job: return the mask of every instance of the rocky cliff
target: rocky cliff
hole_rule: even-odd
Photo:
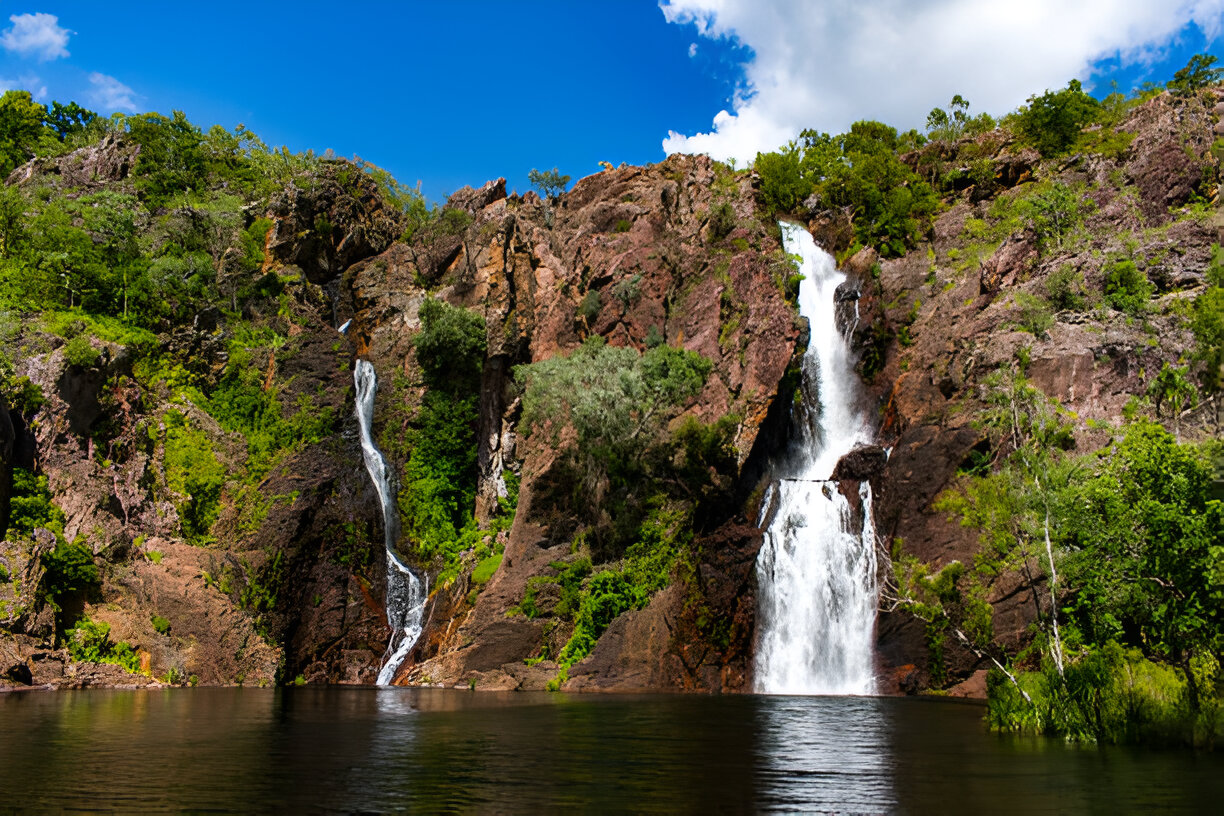
[[[657,165],[604,170],[554,200],[507,193],[504,179],[461,191],[420,224],[368,174],[346,162],[318,162],[225,220],[201,205],[144,209],[136,224],[155,243],[174,230],[200,230],[220,302],[136,338],[108,324],[25,315],[8,342],[23,400],[0,413],[1,485],[19,472],[46,478],[22,496],[46,495],[62,516],[0,547],[0,684],[204,683],[373,682],[388,639],[379,501],[364,470],[353,412],[352,361],[370,359],[380,377],[374,431],[392,467],[404,476],[432,384],[417,355],[423,304],[435,299],[481,319],[485,331],[472,433],[471,537],[445,561],[405,533],[398,546],[406,561],[431,578],[424,632],[395,681],[491,688],[748,690],[755,620],[756,507],[771,455],[785,445],[806,329],[795,310],[793,273],[753,175],[698,157],[674,156]],[[1181,361],[1192,344],[1184,319],[1218,244],[1218,95],[1157,96],[1129,111],[1106,148],[1047,160],[1000,130],[952,143],[935,142],[901,158],[915,168],[958,168],[927,231],[899,258],[853,247],[855,212],[803,212],[819,242],[844,259],[843,316],[858,302],[855,343],[888,459],[868,451],[836,477],[873,480],[881,548],[935,565],[974,558],[978,535],[934,509],[934,500],[966,469],[1001,454],[979,423],[990,373],[1022,364],[1030,381],[1075,416],[1073,444],[1091,451],[1166,362]],[[601,551],[573,486],[574,432],[524,433],[521,368],[573,353],[594,339],[642,353],[664,346],[696,353],[710,365],[699,390],[659,417],[660,439],[703,428],[712,457],[650,512],[689,514],[673,556],[639,604],[616,608],[582,658],[563,662],[566,647],[582,624],[574,595],[592,571],[627,569],[625,550]],[[94,146],[17,168],[8,185],[77,198],[102,190],[131,195],[140,145],[109,136]],[[923,624],[891,607],[886,594],[877,649],[887,691],[908,691],[965,680],[984,666],[981,657],[950,645],[945,677],[933,677]],[[64,647],[65,631],[83,614],[131,650],[143,674],[95,664]],[[1007,572],[990,589],[995,633],[1008,644],[1022,643],[1035,612],[1019,575]],[[1101,299],[1113,263],[1132,263],[1155,290],[1142,315],[1112,308]],[[1073,217],[1055,230],[1030,216],[1032,200],[1054,189],[1074,191]],[[77,545],[98,576],[49,595],[49,577]],[[1208,403],[1175,419],[1184,437],[1218,433],[1218,410]],[[693,464],[674,444],[660,469]]]

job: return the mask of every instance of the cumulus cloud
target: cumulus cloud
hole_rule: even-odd
[[[10,90],[25,90],[30,92],[33,99],[40,102],[44,102],[48,95],[47,87],[37,75],[26,74],[14,79],[0,76],[0,95]]]
[[[698,51],[698,44],[694,42],[689,45],[688,54],[690,58],[695,57]]]
[[[67,47],[70,31],[59,26],[57,16],[44,13],[28,13],[9,16],[9,20],[13,25],[0,34],[0,44],[5,49],[25,57],[35,56],[41,61],[48,61],[70,56]]]
[[[116,111],[136,112],[137,108],[135,99],[140,98],[132,89],[115,78],[95,71],[89,77],[91,88],[88,95],[90,103],[97,107],[104,113]]]
[[[687,135],[671,132],[663,142],[665,152],[706,153],[721,159],[751,160],[759,150],[775,150],[806,128],[841,133],[856,119],[878,119],[903,128],[921,127],[930,108],[946,105],[954,93],[971,101],[974,110],[1000,115],[1017,107],[1033,92],[1063,87],[1070,78],[1084,76],[1094,61],[1115,55],[1125,61],[1150,61],[1192,20],[1213,40],[1222,32],[1224,0],[1028,0],[1024,3],[975,0],[661,0],[659,5],[668,22],[695,25],[699,36],[712,40],[727,39],[748,47],[756,54],[744,66],[745,79],[733,97],[731,109],[716,114],[711,131]]]

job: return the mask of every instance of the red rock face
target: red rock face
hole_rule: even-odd
[[[500,567],[483,589],[470,584],[469,570],[431,596],[426,629],[399,681],[542,689],[558,667],[523,663],[547,644],[554,654],[569,636],[568,626],[512,614],[532,579],[555,574],[578,525],[556,448],[520,437],[513,367],[568,353],[592,335],[639,351],[655,340],[701,353],[714,363],[706,388],[684,411],[706,422],[736,414],[737,494],[698,532],[693,558],[645,608],[619,616],[586,659],[570,668],[567,689],[646,688],[730,691],[750,689],[756,606],[753,566],[761,541],[751,497],[772,451],[785,443],[793,386],[786,376],[807,336],[783,290],[789,272],[773,225],[759,221],[749,174],[732,174],[703,157],[674,156],[659,165],[609,170],[580,180],[558,201],[506,194],[504,179],[458,192],[447,205],[471,219],[401,242],[402,224],[363,175],[329,163],[310,188],[290,188],[270,202],[266,268],[304,272],[289,294],[294,315],[284,350],[251,361],[281,388],[286,406],[307,395],[334,417],[334,438],[298,451],[258,485],[262,495],[278,497],[255,522],[228,487],[210,548],[183,542],[174,502],[165,487],[163,447],[147,443],[170,402],[123,381],[131,366],[117,345],[97,341],[104,361],[91,373],[66,367],[59,339],[38,333],[39,350],[17,365],[48,397],[35,422],[13,414],[13,433],[0,427],[0,466],[40,467],[66,517],[65,534],[87,533],[108,572],[88,611],[146,654],[154,667],[174,666],[206,683],[271,682],[277,675],[321,682],[372,683],[387,640],[378,502],[363,470],[352,414],[352,356],[370,358],[381,376],[374,435],[394,440],[425,391],[413,350],[423,299],[434,295],[483,315],[488,331],[479,416],[477,518],[492,513],[503,469],[522,473],[519,509]],[[847,475],[872,479],[880,542],[937,566],[974,559],[977,535],[933,506],[974,458],[1002,453],[979,426],[985,378],[1024,359],[1028,380],[1077,416],[1075,445],[1083,452],[1108,442],[1109,432],[1082,421],[1119,422],[1129,398],[1145,392],[1151,374],[1183,357],[1192,343],[1181,312],[1200,288],[1224,219],[1184,206],[1218,188],[1218,160],[1210,153],[1219,120],[1218,91],[1180,100],[1162,94],[1132,111],[1118,128],[1135,136],[1118,156],[1075,155],[1048,162],[992,133],[970,141],[994,177],[951,192],[920,247],[891,260],[864,249],[847,260],[842,323],[859,313],[854,335],[888,463]],[[80,674],[64,652],[43,646],[55,623],[53,609],[2,586],[11,641],[0,642],[0,682],[76,684],[133,682],[104,672]],[[1057,247],[1041,246],[1024,226],[984,243],[977,229],[999,208],[1051,180],[1070,185],[1094,202],[1078,231]],[[125,188],[137,152],[110,138],[93,149],[17,168],[9,182]],[[877,628],[881,686],[900,693],[932,684],[923,624],[895,610],[881,615]],[[1036,334],[1020,328],[1020,293],[1046,298],[1050,274],[1066,269],[1079,276],[1090,302]],[[1136,320],[1099,305],[1107,261],[1131,258],[1159,290],[1149,313]],[[195,364],[193,374],[213,384],[225,365],[226,336],[217,315],[206,314],[163,340]],[[1006,645],[1020,645],[1034,614],[1032,587],[1013,572],[990,586],[996,636]],[[846,250],[854,240],[851,212],[804,213],[814,234],[832,251]],[[240,462],[246,444],[200,411],[179,405],[210,440],[223,464]],[[950,643],[943,661],[960,694],[979,694],[979,658]],[[41,542],[0,552],[23,586],[37,586]],[[244,581],[276,575],[276,602],[258,614],[241,598]],[[954,161],[960,150],[937,144],[905,158],[918,168]],[[111,449],[97,450],[88,431],[102,417],[115,425]],[[1183,438],[1210,432],[1203,415],[1182,417]],[[560,601],[556,584],[542,584],[537,603],[548,610]],[[169,635],[153,630],[153,614],[170,619]]]
[[[530,577],[551,574],[548,564],[569,553],[570,512],[550,500],[541,503],[541,490],[554,476],[554,451],[515,439],[516,404],[506,398],[511,367],[570,352],[588,336],[601,335],[611,344],[645,350],[649,338],[700,353],[714,362],[714,372],[688,412],[707,423],[731,413],[742,418],[733,441],[741,467],[748,463],[801,336],[796,311],[782,290],[789,267],[781,254],[775,228],[755,221],[751,187],[705,159],[675,156],[658,166],[609,170],[581,180],[555,204],[531,196],[505,198],[503,182],[460,192],[447,205],[466,209],[473,218],[444,266],[429,245],[398,245],[353,269],[357,335],[380,368],[412,367],[402,344],[415,328],[422,282],[441,287],[441,297],[484,314],[489,332],[481,411],[479,517],[495,506],[494,479],[513,461],[523,462],[519,509],[501,567],[470,609],[447,593],[433,610],[422,654],[427,659],[409,671],[412,678],[451,683],[478,676],[482,686],[535,687],[552,673],[528,671],[522,661],[541,649],[543,623],[505,614],[522,599]],[[609,688],[675,686],[714,689],[745,685],[752,623],[741,620],[737,646],[691,653],[695,643],[677,643],[672,627],[685,608],[684,593],[668,591],[640,612],[625,614],[572,676],[574,687]],[[708,564],[721,563],[727,548],[738,553],[737,568],[718,568],[708,590],[719,595],[718,609],[732,618],[753,605],[750,572],[760,537],[738,526],[734,535],[717,534],[708,551]],[[709,211],[722,202],[731,207],[738,224],[720,238],[710,234]]]
[[[994,448],[978,421],[984,408],[984,381],[994,370],[1015,368],[1023,357],[1028,380],[1074,415],[1076,451],[1089,452],[1110,441],[1105,423],[1120,424],[1127,401],[1145,391],[1149,377],[1167,362],[1177,364],[1193,347],[1178,308],[1200,290],[1216,236],[1211,214],[1182,208],[1193,194],[1211,194],[1219,169],[1209,150],[1216,118],[1213,95],[1181,99],[1164,94],[1134,109],[1118,128],[1135,136],[1121,158],[1082,155],[1041,162],[1030,156],[1022,160],[1030,180],[1064,183],[1094,202],[1081,228],[1061,246],[1040,247],[1025,227],[984,248],[968,227],[969,219],[990,220],[993,207],[1028,193],[1026,182],[981,202],[968,190],[935,219],[928,242],[900,258],[883,261],[879,277],[865,286],[857,341],[862,348],[885,336],[883,366],[869,385],[881,408],[880,443],[892,449],[875,504],[880,541],[939,568],[955,560],[971,565],[978,548],[977,534],[933,507],[937,496],[956,485],[958,468],[971,465],[970,453],[993,456],[1008,452]],[[878,626],[878,656],[885,689],[910,693],[932,683],[923,625],[900,612],[882,614]],[[1023,644],[1037,611],[1031,586],[1017,572],[1000,576],[990,588],[995,640],[1013,649]],[[1159,290],[1148,312],[1138,321],[1100,304],[1106,262],[1130,257]],[[1049,275],[1066,269],[1081,276],[1086,303],[1080,310],[1054,311],[1052,326],[1036,334],[1020,329],[1018,293],[1047,299]],[[949,684],[963,681],[957,692],[977,697],[983,661],[949,640],[945,657]],[[1189,438],[1215,433],[1206,414],[1200,414]],[[996,168],[1021,161],[1003,154],[994,157]]]

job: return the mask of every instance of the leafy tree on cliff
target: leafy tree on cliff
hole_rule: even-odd
[[[1017,130],[1023,139],[1034,146],[1044,156],[1055,156],[1068,150],[1076,143],[1084,126],[1097,120],[1101,113],[1101,104],[1083,90],[1079,80],[1071,80],[1066,89],[1055,92],[1047,90],[1043,95],[1029,97],[1027,105],[1021,108],[1016,117]]]
[[[36,103],[28,91],[18,90],[8,90],[0,98],[0,178],[4,178],[16,167],[26,161],[37,152],[40,142],[47,138],[54,140],[54,134],[45,126],[46,109],[43,105]]]
[[[533,168],[528,174],[528,180],[540,193],[547,200],[554,200],[564,192],[570,181],[570,175],[561,175],[555,166],[552,170],[539,171]]]
[[[712,368],[712,362],[696,353],[660,344],[642,355],[634,349],[608,346],[602,337],[594,336],[566,357],[561,355],[516,368],[516,378],[523,389],[521,426],[525,434],[546,436],[550,444],[561,445],[576,471],[574,499],[598,534],[613,544],[637,529],[643,502],[650,497],[642,494],[673,451],[666,424],[679,408],[701,391]],[[567,426],[574,430],[573,442],[565,446]]]
[[[1209,86],[1218,83],[1224,75],[1224,68],[1216,67],[1218,61],[1215,56],[1204,53],[1192,56],[1185,67],[1176,71],[1173,78],[1167,85],[1170,90],[1179,95],[1191,95],[1198,90]]]
[[[989,114],[983,113],[975,117],[969,115],[970,103],[957,93],[951,100],[948,111],[938,108],[933,109],[928,116],[926,123],[927,136],[932,140],[955,141],[965,134],[979,134],[992,130],[995,126],[994,120]]]

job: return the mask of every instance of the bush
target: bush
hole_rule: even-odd
[[[60,541],[52,551],[43,556],[42,563],[46,571],[43,581],[44,596],[57,606],[60,599],[69,594],[90,591],[99,584],[99,572],[90,549],[78,541],[68,542]]]
[[[1022,139],[1037,148],[1043,156],[1050,157],[1067,151],[1077,142],[1084,126],[1097,120],[1101,113],[1100,103],[1082,90],[1081,82],[1073,79],[1064,90],[1056,92],[1047,91],[1042,95],[1029,97],[1028,102],[1016,115],[1016,127]]]
[[[468,390],[478,389],[486,346],[486,332],[484,318],[465,309],[451,306],[440,300],[430,298],[422,303],[419,312],[422,328],[416,339],[416,356],[430,386],[436,388],[462,388]]]
[[[65,632],[65,644],[72,658],[78,661],[115,664],[134,674],[140,672],[140,658],[128,643],[121,641],[115,644],[110,641],[110,625],[102,622],[94,622],[84,617],[75,627]]]
[[[100,359],[100,352],[91,344],[89,334],[81,333],[72,338],[64,347],[64,354],[65,360],[68,365],[83,369],[95,366]]]
[[[1082,223],[1084,215],[1093,209],[1094,204],[1072,188],[1060,183],[1055,183],[1048,188],[1024,200],[1022,208],[1029,226],[1034,232],[1043,248],[1053,243],[1056,248],[1061,248],[1064,239]]]
[[[1049,275],[1046,281],[1046,292],[1052,306],[1059,311],[1080,311],[1087,307],[1088,303],[1085,293],[1083,276],[1068,265],[1064,265]]]
[[[1191,710],[1186,680],[1173,668],[1144,658],[1141,652],[1110,641],[1101,646],[1087,649],[1065,665],[1062,677],[1048,661],[1041,672],[1024,673],[1017,678],[1034,703],[1024,701],[1018,689],[1000,673],[993,671],[988,679],[988,721],[995,730],[1043,733],[1076,741],[1115,744],[1209,745],[1224,734],[1224,723],[1218,701],[1213,698],[1200,712]],[[1217,667],[1207,667],[1213,675]]]
[[[778,153],[758,153],[754,163],[754,168],[760,179],[759,194],[761,202],[769,213],[794,213],[812,190],[812,185],[804,176],[798,149],[788,149]]]
[[[58,537],[63,537],[65,518],[63,512],[53,503],[46,476],[38,476],[22,467],[14,467],[12,471],[8,538],[29,538],[38,527],[48,529]]]
[[[1106,267],[1103,289],[1105,302],[1112,307],[1131,315],[1137,315],[1146,310],[1149,301],[1155,289],[1144,273],[1139,270],[1133,261],[1114,261]]]
[[[1049,305],[1045,300],[1026,292],[1019,292],[1016,296],[1016,302],[1018,307],[1017,324],[1021,329],[1039,337],[1045,334],[1054,324],[1054,318]]]
[[[189,425],[184,417],[176,411],[169,411],[164,418],[166,426],[164,462],[167,487],[177,495],[176,506],[179,512],[183,535],[195,543],[201,544],[211,541],[210,531],[219,514],[219,499],[227,473],[225,467],[218,461],[211,442],[204,432]]]
[[[724,202],[711,209],[708,223],[710,239],[714,242],[719,242],[728,236],[736,228],[737,220],[734,209],[729,203]]]
[[[168,635],[171,627],[170,622],[164,617],[155,614],[151,616],[151,623],[155,631],[162,635]]]

